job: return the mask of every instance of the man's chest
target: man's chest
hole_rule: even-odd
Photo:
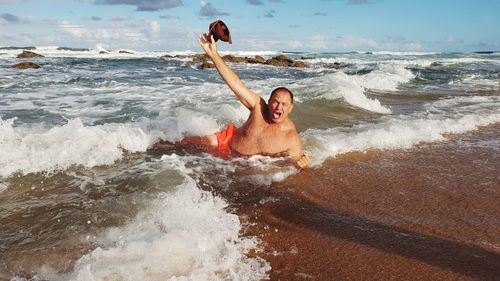
[[[288,146],[287,132],[278,126],[274,126],[266,124],[258,124],[258,122],[254,122],[256,123],[246,124],[249,125],[242,128],[242,136],[245,142],[249,145],[254,146],[256,150],[260,153],[279,153],[287,150]]]

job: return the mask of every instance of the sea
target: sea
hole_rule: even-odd
[[[286,280],[308,280],[321,275],[321,262],[333,271],[338,270],[327,260],[298,269],[276,261],[282,253],[275,251],[279,245],[288,241],[277,220],[269,214],[266,226],[253,212],[274,205],[285,206],[289,197],[316,186],[315,191],[327,189],[331,200],[323,205],[335,208],[334,200],[347,200],[345,206],[362,206],[394,191],[384,190],[370,197],[344,193],[354,190],[336,183],[356,171],[360,180],[366,171],[374,180],[364,184],[372,187],[406,163],[414,164],[397,183],[400,204],[390,219],[353,210],[357,217],[406,229],[476,248],[500,257],[500,223],[497,216],[500,205],[500,52],[455,53],[439,52],[330,52],[226,51],[221,54],[271,57],[284,54],[308,63],[309,68],[290,68],[248,63],[230,63],[246,86],[267,100],[274,87],[285,86],[294,93],[294,107],[290,117],[295,122],[304,150],[312,159],[312,166],[301,171],[288,165],[285,158],[264,156],[221,158],[198,148],[185,148],[174,144],[186,136],[212,134],[232,123],[238,126],[244,123],[250,113],[239,102],[214,69],[203,70],[188,57],[202,50],[170,52],[110,51],[102,54],[100,49],[49,47],[0,47],[0,280],[274,280],[287,269],[290,274]],[[465,187],[459,182],[440,184],[441,179],[465,175],[481,185],[475,194],[474,185],[465,193],[453,193],[455,203],[487,189],[490,207],[476,217],[465,215],[455,220],[449,216],[427,221],[420,216],[404,215],[404,228],[395,215],[404,213],[406,203],[431,215],[427,205],[417,206],[406,183],[427,178],[425,186],[449,192]],[[454,229],[432,232],[433,225],[446,225],[449,219],[489,233],[480,240],[453,235]],[[488,161],[468,163],[456,169],[447,169],[452,155],[466,150],[475,156],[477,151],[486,151]],[[315,223],[348,228],[345,217],[324,216],[322,221],[309,221],[309,227]],[[411,254],[403,254],[432,266],[463,274],[458,267],[445,266]],[[38,69],[18,70],[10,66],[23,61],[32,61],[42,66]],[[335,280],[382,280],[352,273]],[[45,56],[31,59],[15,58],[25,49]],[[312,209],[293,205],[304,212],[303,218],[318,215]],[[398,161],[394,154],[410,158],[427,157],[424,161]],[[490,176],[490,181],[480,181],[486,176],[468,172],[472,166]],[[312,235],[296,240],[305,245],[316,238]],[[289,251],[296,257],[302,253],[298,244]],[[271,232],[275,239],[266,240],[265,232]],[[482,276],[465,273],[465,278]],[[368,248],[382,248],[365,242]],[[167,144],[157,145],[163,139]]]

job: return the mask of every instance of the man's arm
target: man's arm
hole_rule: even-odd
[[[295,166],[299,169],[305,168],[306,167],[310,165],[310,159],[308,155],[306,153],[302,152],[301,146],[301,142],[299,137],[296,133],[296,136],[293,137],[289,150],[287,151],[289,156],[292,157]]]
[[[239,99],[242,104],[246,107],[251,110],[260,102],[260,97],[245,86],[235,72],[223,61],[218,52],[216,44],[212,35],[209,42],[205,34],[203,34],[198,40],[198,41],[208,56],[213,62],[217,70],[222,78]]]

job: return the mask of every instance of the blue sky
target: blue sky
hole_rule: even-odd
[[[128,49],[144,51],[169,51],[200,50],[196,40],[197,35],[207,30],[209,23],[216,19],[222,19],[230,28],[234,45],[220,44],[222,50],[331,51],[469,51],[500,50],[500,1],[492,0],[310,0],[206,0],[202,1],[178,0],[0,0],[0,46],[58,46],[92,48],[99,46],[109,49]]]

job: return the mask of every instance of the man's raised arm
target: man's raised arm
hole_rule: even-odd
[[[208,56],[213,62],[217,70],[221,76],[226,83],[235,94],[244,106],[251,110],[260,102],[260,97],[245,86],[235,72],[223,61],[218,52],[216,44],[212,35],[209,42],[205,33],[198,39],[198,41]]]

